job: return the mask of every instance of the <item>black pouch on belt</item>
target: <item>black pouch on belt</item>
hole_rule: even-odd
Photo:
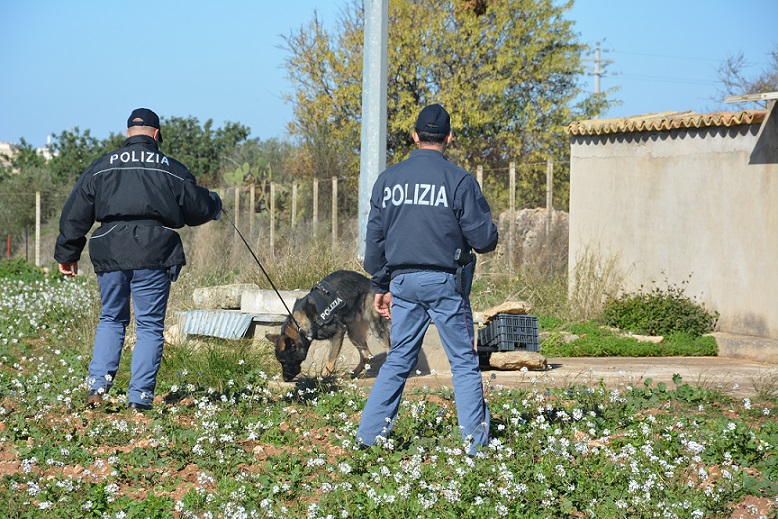
[[[179,275],[182,268],[182,265],[173,265],[167,269],[167,275],[170,281],[173,282],[177,281]]]
[[[474,274],[475,264],[475,255],[469,252],[463,254],[460,248],[455,251],[455,259],[458,265],[455,275],[455,291],[459,294],[468,297],[470,293]]]

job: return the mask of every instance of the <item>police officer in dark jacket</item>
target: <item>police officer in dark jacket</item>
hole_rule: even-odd
[[[203,224],[221,216],[221,201],[217,194],[197,185],[195,178],[183,164],[159,151],[158,143],[162,142],[159,118],[152,110],[140,108],[133,111],[127,121],[127,139],[122,147],[96,160],[83,173],[63,207],[54,256],[63,275],[77,275],[78,262],[87,240],[86,236],[96,220],[102,224],[89,237],[89,255],[97,275],[102,305],[89,371],[87,404],[96,405],[110,390],[118,368],[127,326],[130,319],[130,295],[134,306],[137,339],[133,353],[127,407],[141,411],[151,409],[162,354],[164,323],[171,282],[175,280],[182,266],[186,263],[181,239],[175,229]]]
[[[490,416],[484,401],[478,357],[474,349],[474,333],[469,294],[474,259],[469,252],[471,248],[480,253],[490,252],[496,248],[498,236],[489,207],[476,180],[471,174],[447,161],[442,153],[452,138],[449,115],[441,105],[435,104],[423,108],[418,117],[413,137],[418,147],[408,159],[391,167],[379,175],[373,188],[367,226],[364,268],[371,276],[376,291],[375,306],[378,312],[392,320],[390,350],[373,386],[361,418],[357,439],[363,445],[369,446],[390,434],[407,377],[417,362],[423,339],[430,322],[434,321],[451,365],[459,425],[467,454],[474,454],[478,447],[488,445]]]

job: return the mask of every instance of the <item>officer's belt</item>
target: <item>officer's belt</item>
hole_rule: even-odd
[[[403,266],[390,267],[390,276],[392,279],[399,274],[406,274],[410,273],[431,271],[434,272],[441,272],[451,274],[455,274],[457,269],[455,268],[442,267],[427,265],[401,265]]]
[[[112,225],[117,224],[124,225],[147,226],[163,226],[164,224],[162,221],[154,219],[135,218],[123,218],[121,219],[108,219],[101,221],[102,225]]]

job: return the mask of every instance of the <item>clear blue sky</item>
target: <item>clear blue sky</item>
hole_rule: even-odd
[[[292,109],[281,101],[281,93],[290,89],[283,66],[282,35],[308,22],[316,9],[325,24],[333,24],[343,0],[233,1],[169,0],[165,1],[63,0],[0,0],[0,47],[3,51],[0,81],[0,141],[17,142],[21,136],[36,146],[44,146],[48,135],[77,127],[100,139],[124,130],[129,111],[140,106],[152,108],[163,117],[195,115],[201,122],[212,119],[217,127],[230,120],[251,127],[253,138],[283,137]],[[585,43],[602,41],[603,59],[613,59],[601,81],[601,88],[621,87],[615,96],[624,102],[605,116],[616,117],[671,110],[713,111],[727,107],[712,100],[717,92],[715,68],[729,56],[743,50],[755,74],[767,64],[768,54],[777,41],[778,0],[578,0],[569,15]],[[593,77],[584,78],[587,89],[593,89]]]

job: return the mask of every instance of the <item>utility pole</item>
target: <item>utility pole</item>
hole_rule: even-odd
[[[379,174],[386,166],[387,101],[388,25],[388,0],[366,0],[364,3],[365,17],[363,56],[362,107],[362,121],[360,167],[359,212],[359,232],[358,255],[360,259],[364,258],[366,243],[366,225],[369,212],[369,206],[372,188]]]
[[[600,78],[606,74],[605,67],[609,64],[614,62],[614,60],[606,59],[601,59],[601,43],[599,40],[596,44],[595,53],[595,59],[584,59],[584,61],[590,61],[594,62],[594,71],[588,74],[594,76],[594,94],[599,94],[601,90],[600,87]]]

